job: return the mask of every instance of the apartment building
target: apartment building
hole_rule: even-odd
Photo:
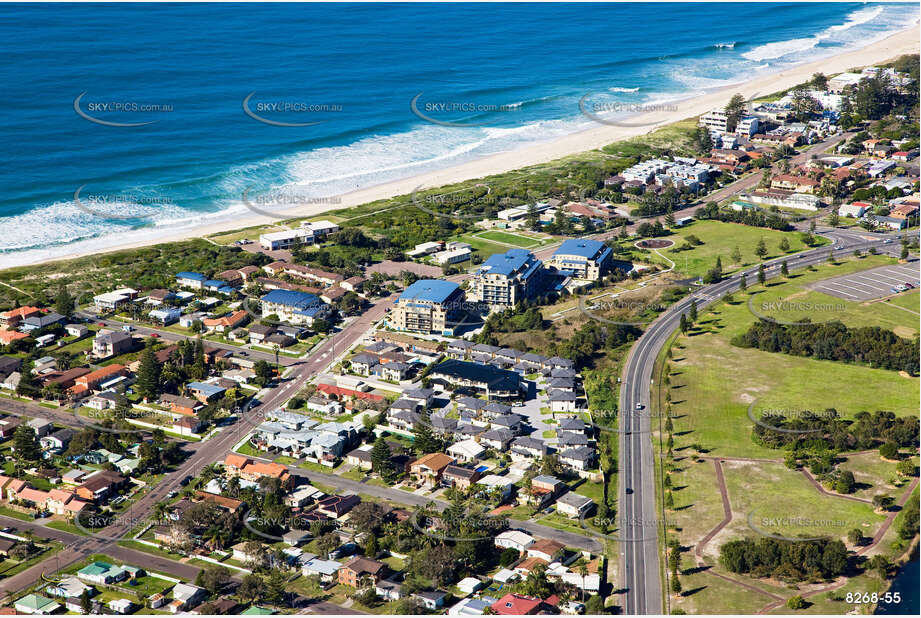
[[[407,287],[397,300],[390,313],[388,320],[391,326],[397,330],[448,335],[453,334],[452,317],[460,311],[464,296],[463,290],[455,283],[447,281],[426,279],[417,281]]]
[[[491,309],[503,309],[513,306],[523,300],[537,296],[543,290],[543,263],[526,249],[509,249],[505,254],[493,254],[477,269],[470,280],[470,285],[467,295],[468,299],[489,305]]]
[[[611,267],[613,260],[613,253],[610,247],[599,241],[588,239],[567,239],[546,263],[552,266],[576,279],[594,281],[601,279]]]

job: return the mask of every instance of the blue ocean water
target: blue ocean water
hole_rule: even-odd
[[[614,103],[655,103],[673,101],[883,38],[918,19],[917,4],[677,4],[228,4],[154,5],[130,4],[0,5],[1,140],[9,155],[0,172],[0,266],[105,246],[244,214],[242,192],[294,185],[314,197],[331,196],[553,138],[593,126],[579,110],[578,100],[589,92]],[[428,122],[410,110],[415,96],[417,111],[438,121]]]

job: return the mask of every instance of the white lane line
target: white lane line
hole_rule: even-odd
[[[816,291],[824,291],[832,295],[836,295],[845,296],[851,298],[857,299],[858,297],[847,292],[835,289],[832,285],[827,283],[820,287],[816,287]]]

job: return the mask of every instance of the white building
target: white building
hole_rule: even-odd
[[[94,296],[93,301],[98,312],[105,312],[114,311],[128,303],[137,296],[138,291],[131,288],[121,288],[109,292]]]
[[[515,530],[508,530],[496,535],[494,542],[495,546],[503,548],[511,548],[523,553],[536,541],[533,537],[523,532]]]

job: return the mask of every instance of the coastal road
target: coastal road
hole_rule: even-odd
[[[681,315],[688,311],[693,299],[700,309],[738,288],[741,273],[737,273],[720,282],[701,287],[671,307],[652,322],[628,354],[623,373],[619,407],[622,412],[622,423],[620,437],[620,466],[619,508],[622,525],[622,578],[624,594],[624,611],[628,614],[658,614],[663,612],[662,572],[658,534],[664,527],[657,508],[654,454],[650,431],[658,429],[658,424],[653,428],[650,415],[659,411],[651,408],[651,388],[654,365],[660,352],[673,332],[678,329]],[[781,264],[785,260],[794,269],[825,262],[830,250],[843,257],[857,249],[865,250],[873,245],[886,253],[897,252],[901,247],[898,243],[885,244],[886,239],[896,239],[897,234],[871,235],[874,239],[868,242],[863,236],[832,229],[817,232],[833,240],[835,244],[764,262],[766,278],[779,277]],[[748,281],[756,280],[757,267],[744,270]]]

